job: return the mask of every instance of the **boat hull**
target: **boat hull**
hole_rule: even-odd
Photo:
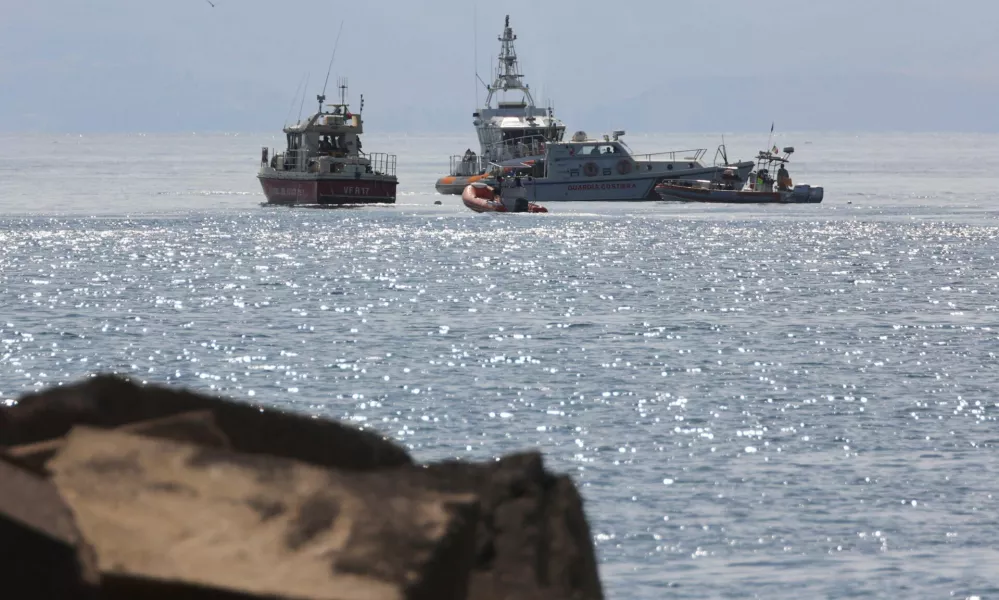
[[[268,204],[281,205],[346,205],[369,204],[394,204],[396,200],[397,178],[382,176],[355,177],[305,176],[287,176],[262,174],[258,176]]]
[[[501,201],[499,196],[495,192],[495,188],[482,184],[476,185],[468,185],[461,194],[464,205],[471,210],[478,213],[487,212],[513,212],[546,213],[548,212],[546,208],[534,203],[527,203],[526,210],[518,211],[509,211]]]
[[[656,190],[663,200],[736,204],[774,204],[821,203],[825,192],[822,187],[797,186],[791,191],[776,191],[772,192],[745,190],[728,190],[696,188],[667,184],[658,186]]]
[[[722,172],[733,167],[713,167],[671,173],[653,172],[645,174],[639,168],[634,175],[605,178],[584,176],[555,180],[548,178],[540,178],[529,180],[525,185],[528,189],[528,197],[533,201],[543,202],[576,201],[623,201],[627,202],[642,201],[660,201],[661,197],[656,190],[656,186],[665,181],[691,178],[720,179]],[[752,163],[740,163],[736,168],[741,184],[747,179]]]
[[[540,178],[527,183],[528,197],[534,201],[552,202],[565,201],[633,201],[658,200],[654,187],[660,181],[659,177],[646,179],[611,180],[601,181],[546,181]]]

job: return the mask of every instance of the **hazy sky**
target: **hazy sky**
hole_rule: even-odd
[[[999,0],[801,0],[778,3],[737,0],[628,0],[616,2],[589,0],[383,0],[350,3],[331,0],[213,0],[214,8],[205,0],[0,0],[0,131],[267,131],[281,128],[300,82],[310,75],[305,111],[314,110],[341,19],[345,22],[331,77],[348,76],[354,105],[363,92],[368,131],[467,131],[476,99],[474,72],[477,47],[479,73],[488,81],[505,13],[510,13],[525,76],[541,100],[551,100],[570,129],[605,130],[620,127],[641,131],[759,131],[775,119],[783,130],[934,130],[999,131]]]

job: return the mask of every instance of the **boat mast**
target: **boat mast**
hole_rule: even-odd
[[[513,42],[517,39],[509,24],[509,15],[506,15],[503,35],[498,38],[501,43],[501,51],[499,56],[496,77],[492,85],[488,87],[488,92],[485,105],[491,108],[491,100],[495,92],[500,91],[519,90],[523,93],[528,106],[533,108],[534,102],[528,86],[522,82],[523,74],[519,72],[519,67],[516,53]]]
[[[338,87],[340,90],[340,94],[341,100],[340,104],[346,108],[346,96],[348,87],[346,77],[341,77],[343,78],[338,78]]]

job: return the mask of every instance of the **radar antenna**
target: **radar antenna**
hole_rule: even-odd
[[[513,42],[517,39],[510,25],[510,17],[506,14],[503,34],[498,39],[501,43],[501,50],[498,61],[495,80],[491,86],[487,86],[488,92],[485,105],[489,106],[494,93],[498,91],[521,90],[529,107],[534,107],[534,100],[529,90],[529,86],[524,83],[522,79],[523,75],[520,71],[517,57]]]

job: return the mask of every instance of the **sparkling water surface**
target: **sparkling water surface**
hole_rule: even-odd
[[[454,457],[478,460],[537,447],[553,470],[572,473],[585,496],[606,589],[611,598],[943,598],[999,595],[997,501],[999,381],[999,136],[806,134],[777,139],[797,147],[792,178],[827,188],[822,205],[736,207],[657,203],[550,203],[548,215],[476,215],[432,189],[448,158],[472,144],[471,137],[368,135],[366,148],[399,153],[400,197],[397,206],[334,210],[265,208],[254,176],[261,145],[279,145],[275,135],[0,136],[0,397],[11,403],[20,394],[106,370],[355,422],[405,443],[420,461]],[[636,151],[715,145],[713,136],[634,136],[627,138]],[[767,140],[726,135],[730,158],[749,157]]]

